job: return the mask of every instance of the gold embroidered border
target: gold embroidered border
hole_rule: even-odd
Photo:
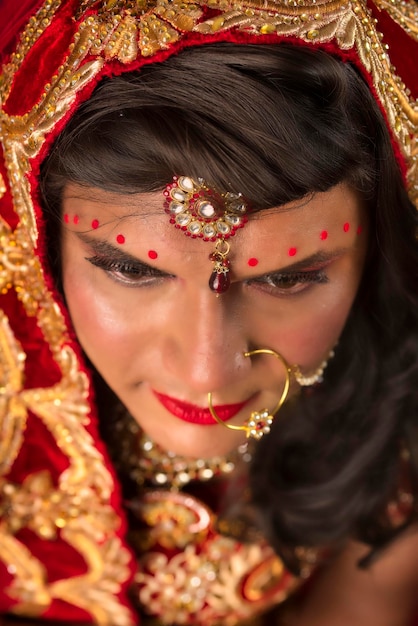
[[[28,23],[22,33],[16,50],[11,56],[9,63],[3,67],[0,77],[0,101],[5,102],[10,92],[14,77],[29,51],[50,24],[55,13],[61,4],[61,0],[46,0],[35,15],[29,19]]]
[[[415,1],[407,2],[403,0],[378,0],[374,0],[377,7],[382,10],[385,10],[398,25],[405,30],[407,34],[417,41],[418,41],[418,5]]]
[[[125,64],[133,60],[139,55],[149,56],[169,47],[182,36],[182,32],[193,31],[209,35],[224,30],[236,28],[256,34],[276,33],[281,36],[295,36],[312,43],[335,41],[341,49],[349,49],[355,46],[362,62],[371,75],[378,95],[386,111],[392,128],[399,140],[405,156],[410,164],[409,178],[413,196],[418,200],[418,176],[416,136],[418,121],[418,104],[411,99],[399,78],[394,75],[386,49],[376,28],[376,24],[362,2],[355,0],[344,2],[340,0],[297,0],[287,2],[254,0],[246,2],[229,2],[225,0],[207,0],[207,6],[221,10],[221,14],[212,19],[199,22],[205,2],[192,2],[185,0],[163,0],[132,2],[121,0],[112,0],[97,2],[87,0],[80,6],[79,17],[90,8],[97,8],[98,12],[79,24],[79,35],[84,43],[75,42],[79,49],[105,59],[115,58]],[[395,5],[385,0],[377,0],[378,7],[386,10],[411,36],[416,37],[416,14],[407,3],[401,2]],[[26,52],[23,42],[18,52],[19,59]],[[36,142],[38,138],[32,135],[29,142]],[[51,99],[51,107],[56,109],[56,102]],[[54,77],[53,82],[57,79],[63,81],[65,77]],[[45,99],[40,106],[42,111],[46,104]],[[81,66],[82,58],[78,58],[77,66]],[[69,61],[66,66],[68,72],[71,65]],[[62,103],[59,93],[57,100]]]
[[[19,451],[22,442],[28,411],[33,411],[51,431],[59,447],[69,459],[70,465],[60,476],[58,487],[54,489],[48,472],[30,475],[21,485],[13,485],[0,478],[0,511],[3,520],[0,529],[0,556],[14,574],[14,579],[8,593],[19,601],[13,612],[34,616],[40,615],[54,597],[73,603],[91,613],[99,625],[117,624],[127,626],[131,623],[129,612],[119,605],[114,595],[129,575],[127,564],[129,557],[114,534],[119,522],[108,502],[111,488],[111,478],[104,468],[102,458],[84,427],[87,422],[87,405],[79,400],[86,399],[87,389],[85,376],[78,371],[74,354],[68,347],[63,350],[63,361],[67,362],[65,374],[61,382],[51,388],[23,390],[24,353],[15,338],[5,315],[0,311],[0,383],[2,392],[0,397],[1,455],[1,476],[9,470]],[[88,574],[49,584],[43,567],[13,535],[26,526],[43,539],[54,539],[59,531],[64,540],[82,555],[88,566]]]
[[[335,41],[342,50],[355,48],[364,66],[370,73],[378,96],[387,114],[389,122],[408,164],[408,176],[411,197],[418,207],[418,146],[417,141],[418,113],[418,102],[412,99],[405,86],[394,72],[386,47],[370,13],[363,3],[358,0],[347,2],[343,0],[266,0],[233,1],[229,0],[209,0],[197,2],[178,0],[170,2],[163,0],[133,2],[122,0],[86,1],[80,6],[79,17],[90,8],[97,8],[98,14],[87,18],[86,22],[93,28],[98,37],[91,49],[92,53],[126,62],[135,59],[139,51],[145,57],[167,48],[180,38],[183,32],[193,31],[208,35],[234,28],[254,34],[276,34],[281,37],[295,36],[309,43],[321,43]],[[418,39],[418,8],[412,4],[402,1],[395,3],[388,0],[376,0],[376,5],[382,10],[386,10],[397,23],[414,39]],[[222,12],[214,18],[200,21],[202,13],[201,7],[206,6]]]
[[[76,38],[66,61],[46,88],[40,102],[25,116],[9,116],[0,111],[0,138],[3,145],[10,189],[20,222],[14,232],[2,219],[0,223],[0,292],[4,293],[14,288],[28,316],[35,316],[62,372],[62,380],[51,388],[24,390],[23,371],[25,356],[14,336],[6,317],[2,314],[0,321],[0,369],[2,393],[0,399],[0,429],[3,435],[0,461],[3,475],[9,470],[20,451],[28,410],[38,416],[53,435],[59,448],[68,458],[69,466],[61,475],[55,492],[44,476],[32,476],[26,485],[2,484],[2,505],[6,522],[0,529],[1,556],[15,576],[8,592],[19,602],[13,610],[17,613],[36,616],[41,614],[55,597],[87,610],[99,625],[114,624],[128,626],[131,622],[130,612],[118,602],[116,595],[130,574],[127,565],[130,557],[114,534],[119,522],[109,504],[112,487],[112,479],[86,428],[88,421],[88,380],[80,370],[74,352],[66,345],[67,337],[63,317],[46,285],[41,265],[33,251],[38,236],[28,176],[31,170],[30,162],[39,152],[47,135],[72,105],[77,92],[102,68],[103,60],[82,64],[87,50],[85,33],[81,32]],[[25,525],[44,539],[51,539],[58,533],[81,554],[88,566],[88,574],[48,584],[44,568],[13,535]],[[32,32],[36,19],[32,18],[25,33],[33,37],[29,43],[26,36],[22,37],[19,49],[7,67],[1,86],[3,96],[10,91],[14,74],[29,48],[49,24],[52,14],[60,3],[48,1],[40,11],[38,27]],[[40,487],[43,483],[48,487],[43,493]]]

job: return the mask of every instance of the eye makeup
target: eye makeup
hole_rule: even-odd
[[[294,262],[286,266],[271,270],[255,276],[248,276],[240,279],[243,283],[263,286],[273,291],[278,290],[285,294],[298,293],[311,285],[329,282],[324,270],[326,266],[350,249],[350,246],[329,250],[320,250],[306,258]],[[153,279],[173,276],[173,274],[164,272],[117,247],[113,244],[86,233],[75,233],[89,247],[91,254],[85,257],[90,263],[106,272],[115,280],[129,286],[140,286],[147,283],[146,278]],[[247,266],[251,268],[256,267],[261,261],[255,257],[250,257],[247,261]],[[154,260],[158,258],[158,252],[150,248],[146,253],[149,259]]]

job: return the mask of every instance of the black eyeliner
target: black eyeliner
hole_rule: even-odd
[[[133,260],[126,260],[126,256],[122,255],[118,258],[111,258],[99,255],[95,255],[91,257],[85,257],[85,259],[93,265],[106,271],[124,271],[141,276],[156,277],[168,276],[169,275],[161,271],[156,268],[134,258],[135,257],[129,257]]]

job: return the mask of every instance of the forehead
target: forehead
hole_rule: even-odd
[[[249,214],[247,223],[229,239],[234,266],[234,270],[244,273],[247,265],[256,265],[260,271],[297,264],[314,255],[333,254],[340,250],[357,249],[365,238],[360,236],[365,222],[363,204],[358,194],[343,183],[324,193],[319,193],[290,204]],[[163,191],[146,194],[121,195],[69,184],[64,196],[64,214],[65,230],[71,231],[98,250],[113,250],[112,255],[122,254],[140,259],[155,258],[163,269],[171,270],[174,263],[182,263],[193,258],[197,264],[204,262],[206,268],[208,255],[214,248],[214,240],[202,244],[202,238],[185,237],[182,230],[174,227],[164,209],[165,198]]]
[[[79,216],[95,213],[100,216],[115,220],[126,220],[134,217],[140,221],[148,221],[165,215],[166,197],[163,190],[149,193],[128,193],[124,194],[76,184],[71,182],[65,186],[63,196],[64,210],[78,211]],[[305,197],[280,206],[272,207],[268,209],[253,211],[248,206],[246,211],[248,218],[252,221],[260,223],[275,220],[289,225],[293,222],[297,223],[312,222],[326,218],[332,221],[337,219],[343,215],[345,211],[361,210],[364,204],[361,195],[353,190],[346,184],[342,183],[325,192],[313,193]],[[229,210],[227,201],[224,205],[224,211]]]

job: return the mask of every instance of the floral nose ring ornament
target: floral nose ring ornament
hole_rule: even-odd
[[[214,250],[210,253],[209,258],[213,263],[213,269],[209,279],[209,288],[218,295],[224,293],[230,288],[230,261],[228,257],[230,250],[228,239],[233,236],[238,229],[244,226],[247,220],[246,214],[247,208],[241,193],[227,192],[219,192],[209,187],[202,178],[195,180],[187,176],[174,176],[172,182],[167,185],[163,193],[165,197],[164,208],[166,212],[170,217],[170,223],[192,238],[199,238],[204,241],[215,242]]]

